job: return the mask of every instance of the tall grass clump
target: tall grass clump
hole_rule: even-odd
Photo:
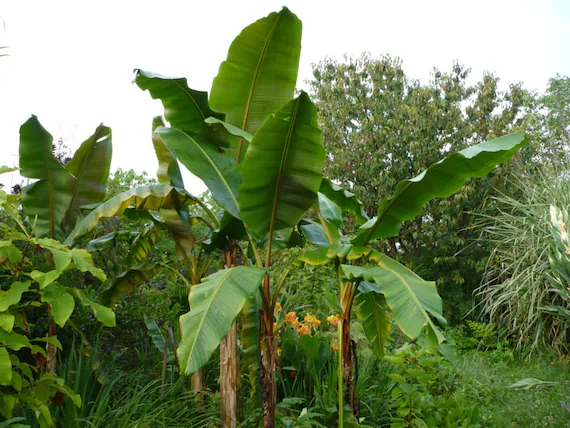
[[[559,318],[544,310],[545,307],[562,304],[560,295],[552,292],[552,286],[556,273],[550,261],[554,248],[554,241],[551,230],[550,205],[566,208],[570,205],[570,186],[566,174],[551,169],[538,172],[532,177],[512,178],[510,195],[502,194],[491,198],[486,206],[487,214],[481,215],[478,226],[481,230],[481,239],[486,241],[492,249],[481,285],[475,292],[481,299],[480,308],[489,321],[501,324],[517,349],[528,354],[542,345],[555,347],[559,352],[564,349],[567,339],[567,327]]]

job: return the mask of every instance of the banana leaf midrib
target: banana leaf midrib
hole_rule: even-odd
[[[387,270],[396,276],[404,285],[409,294],[412,298],[416,305],[429,322],[430,323],[432,322],[430,317],[426,310],[424,309],[422,304],[417,297],[415,292],[410,286],[407,280],[405,280],[403,276],[398,273],[393,269],[389,267],[382,262],[377,263],[377,265],[382,268]],[[390,303],[387,301],[388,305]]]
[[[279,13],[265,41],[264,46],[259,58],[257,66],[255,70],[254,77],[250,89],[248,99],[246,105],[246,109],[244,113],[244,117],[242,125],[242,130],[246,131],[247,126],[249,118],[249,113],[251,108],[253,95],[261,68],[261,66],[265,58],[268,47],[276,26],[282,16]],[[239,163],[241,159],[241,154],[243,146],[243,139],[240,139],[238,149],[237,158],[237,163]]]
[[[84,168],[87,160],[95,149],[95,143],[90,147],[89,151],[86,156],[84,156],[79,169],[80,174],[76,178],[72,173],[68,171],[71,176],[75,178],[75,183],[74,183],[70,202],[68,210],[63,220],[63,224],[66,225],[69,219],[79,187],[80,182],[84,174]]]
[[[217,299],[211,298],[208,303],[201,319],[196,330],[200,332],[202,331],[202,327],[213,304]],[[232,269],[228,269],[227,271],[214,289],[215,289],[215,292],[210,294],[217,295],[222,284],[226,281],[228,276],[232,273]],[[199,335],[196,335],[191,351],[190,350],[188,361],[193,354],[195,347],[198,340]],[[192,310],[192,306],[191,300],[192,296],[192,292],[191,292],[189,301],[190,305],[190,310]],[[192,286],[192,291],[196,290]]]
[[[270,246],[273,237],[279,202],[285,167],[289,150],[291,143],[293,130],[295,125],[300,103],[300,97],[296,101],[294,110],[289,123],[288,131],[281,160],[278,179],[276,185],[274,201],[272,211],[269,233],[269,240]],[[269,256],[270,250],[268,250],[268,258]]]

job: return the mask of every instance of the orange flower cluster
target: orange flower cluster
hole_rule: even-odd
[[[298,327],[300,323],[298,320],[296,312],[290,312],[285,315],[285,324],[289,324],[291,327],[296,328]]]
[[[300,335],[310,335],[312,330],[316,330],[321,323],[322,322],[312,315],[306,315],[304,318],[304,322],[299,322],[296,312],[290,312],[285,315],[285,324],[290,325],[293,329],[295,327]]]
[[[306,315],[304,318],[305,323],[315,329],[321,324],[321,323],[322,322],[312,315]]]
[[[332,350],[334,351],[338,351],[339,349],[338,345],[336,343],[332,343],[331,346]]]
[[[327,322],[330,324],[335,326],[339,324],[340,319],[340,315],[338,314],[334,314],[336,315],[331,315],[327,317]]]
[[[281,302],[276,302],[275,307],[275,312],[280,312],[282,311],[282,307],[280,303]]]

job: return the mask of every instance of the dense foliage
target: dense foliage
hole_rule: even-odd
[[[120,169],[110,176],[111,130],[101,124],[73,155],[56,144],[34,115],[20,129],[20,173],[33,181],[16,194],[0,193],[0,426],[78,427],[185,426],[263,427],[382,426],[560,426],[569,418],[568,333],[570,326],[570,246],[565,154],[568,145],[569,79],[557,75],[544,95],[527,93],[519,84],[500,92],[497,77],[485,73],[479,83],[467,85],[469,70],[456,63],[449,73],[434,70],[432,83],[422,85],[403,74],[401,61],[385,56],[376,60],[367,55],[341,63],[326,60],[315,66],[311,87],[316,103],[303,91],[295,97],[302,25],[295,15],[285,7],[247,26],[234,40],[208,94],[188,88],[187,80],[136,70],[135,83],[164,105],[164,118],[154,118],[151,139],[158,162],[157,178]],[[198,197],[185,190],[179,163],[205,182],[208,192]],[[464,320],[472,293],[484,271],[485,279],[480,288],[482,320]],[[528,125],[530,138],[519,128]],[[0,174],[15,169],[0,166]]]

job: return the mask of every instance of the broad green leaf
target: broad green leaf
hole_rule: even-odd
[[[387,238],[397,235],[403,221],[416,217],[426,203],[435,198],[446,197],[458,191],[468,179],[486,176],[496,165],[507,162],[526,141],[524,132],[518,132],[475,145],[449,155],[439,162],[433,165],[416,177],[399,183],[392,197],[379,203],[377,216],[359,228],[359,234],[352,242],[358,245],[367,245],[372,239]]]
[[[212,125],[213,128],[218,127],[222,128],[230,135],[241,138],[250,143],[253,137],[251,134],[237,127],[217,118],[213,117],[208,117],[205,121],[208,125]]]
[[[40,290],[51,284],[58,279],[61,273],[54,269],[50,271],[46,272],[35,270],[29,273],[30,277],[39,284]]]
[[[13,330],[15,320],[15,316],[12,314],[8,312],[1,312],[0,315],[0,328],[1,328],[9,332]]]
[[[31,283],[30,281],[23,282],[17,281],[10,285],[10,288],[6,291],[0,289],[0,312],[7,311],[10,306],[18,304],[20,301],[23,293],[27,291],[30,287]]]
[[[0,248],[0,258],[3,259],[13,265],[19,264],[23,260],[23,255],[21,251],[17,247],[13,246],[4,246]],[[8,241],[3,241],[6,242]]]
[[[206,246],[210,249],[228,249],[228,238],[239,240],[243,240],[246,236],[246,232],[242,221],[234,217],[228,212],[224,210],[220,223],[220,229],[212,232]]]
[[[240,218],[237,197],[237,189],[241,183],[241,179],[238,166],[233,159],[223,155],[211,144],[201,144],[194,138],[177,129],[159,127],[157,131],[161,138],[173,151],[180,162],[186,166],[189,171],[204,181],[217,203],[232,214],[235,218]]]
[[[119,300],[122,293],[132,291],[142,285],[143,285],[146,280],[154,278],[158,273],[164,269],[162,265],[154,263],[145,263],[131,268],[117,276],[112,285],[100,294],[100,300],[103,305],[111,307]]]
[[[315,203],[321,180],[321,174],[325,158],[325,152],[321,142],[322,134],[316,122],[316,108],[304,91],[300,96],[285,105],[268,119],[256,133],[247,151],[242,168],[242,183],[239,192],[241,218],[249,229],[260,238],[268,234],[271,241],[274,231],[295,227],[304,213]]]
[[[76,239],[92,231],[102,219],[120,215],[133,204],[135,209],[140,210],[158,210],[163,208],[172,209],[188,205],[192,205],[196,203],[196,198],[185,191],[185,190],[166,185],[152,185],[150,186],[143,186],[123,192],[113,197],[102,203],[92,211],[83,219],[77,223],[75,229],[66,239],[65,244],[72,246]]]
[[[304,251],[302,255],[298,258],[302,261],[311,265],[316,266],[325,264],[330,262],[331,258],[328,256],[329,246],[323,245],[315,249],[309,250]]]
[[[111,232],[96,239],[90,240],[87,246],[87,250],[91,252],[95,251],[100,250],[106,247],[106,244],[115,240],[116,232]]]
[[[297,79],[301,44],[302,23],[294,14],[284,7],[280,12],[271,14],[257,21],[244,29],[231,44],[227,58],[221,65],[218,74],[213,82],[210,97],[210,104],[212,108],[225,114],[225,121],[253,135],[269,115],[274,112],[293,97]],[[244,148],[240,149],[237,158],[239,163],[245,153]]]
[[[246,299],[251,296],[258,289],[265,274],[265,269],[242,266],[232,268],[219,271],[205,278],[202,283],[192,288],[189,298],[191,311],[180,317],[180,323],[182,339],[177,352],[182,371],[187,375],[194,373],[207,363],[212,354],[217,348],[221,339],[226,335],[243,306]]]
[[[189,89],[186,78],[174,78],[162,76],[158,74],[137,70],[135,82],[142,90],[148,90],[153,99],[160,99],[164,107],[164,116],[172,127],[193,134],[200,143],[204,143],[205,141],[214,142],[212,131],[205,122],[205,118],[214,117],[222,120],[224,116],[213,111],[208,104],[208,93]]]
[[[109,175],[112,153],[111,129],[101,124],[98,126],[93,135],[83,142],[70,161],[65,165],[65,169],[70,172],[69,183],[68,185],[72,192],[72,196],[69,208],[63,220],[62,225],[65,226],[74,227],[82,206],[97,203],[104,200],[106,193],[106,183]]]
[[[43,248],[48,250],[52,255],[56,270],[59,274],[65,270],[70,264],[72,260],[72,256],[69,248],[58,241],[54,239],[50,238],[34,238],[33,242]]]
[[[175,242],[177,255],[182,262],[188,265],[196,239],[191,230],[189,222],[189,216],[187,207],[181,207],[176,210],[161,210],[162,216],[168,230]],[[166,145],[156,131],[159,127],[165,125],[160,118],[155,118],[153,122],[153,130],[152,139],[159,166],[157,173],[159,183],[164,184],[169,184],[175,187],[184,188],[184,185],[177,159],[171,148]]]
[[[42,290],[41,295],[42,302],[46,302],[51,305],[51,312],[56,323],[61,327],[63,327],[73,312],[75,306],[75,302],[72,296],[67,292],[66,288],[55,284],[51,284]]]
[[[35,115],[20,127],[20,174],[25,177],[39,181],[22,188],[23,215],[29,216],[31,224],[35,222],[35,235],[39,237],[46,236],[54,236],[61,231],[61,223],[70,205],[72,193],[69,187],[70,173],[57,161],[52,152],[52,146],[53,138],[41,125]]]
[[[11,385],[12,379],[12,366],[9,354],[5,347],[0,347],[0,385],[7,386]]]
[[[14,424],[17,422],[25,422],[25,418],[22,417],[12,418],[12,412],[17,402],[16,396],[9,394],[0,394],[0,414],[6,418],[8,422]],[[26,425],[21,426],[15,425],[11,428],[30,428]]]
[[[83,306],[88,306],[92,309],[95,316],[97,320],[101,322],[104,326],[109,327],[116,327],[116,319],[115,314],[112,309],[95,302],[86,297],[84,293],[80,290],[75,288],[67,288],[67,292],[79,300]]]
[[[103,270],[94,266],[93,256],[88,251],[81,249],[73,248],[71,251],[71,255],[76,268],[82,272],[88,272],[101,281],[106,281],[107,278]]]
[[[125,263],[126,266],[134,266],[143,263],[148,257],[161,235],[154,225],[154,224],[149,225],[132,241]]]
[[[0,166],[0,174],[2,174],[15,171],[19,169],[18,167],[12,167],[4,166]]]
[[[32,339],[31,338],[31,342],[37,342],[48,343],[54,346],[59,350],[63,350],[62,344],[56,336],[50,336],[46,337],[40,337]]]
[[[164,352],[165,342],[164,334],[162,332],[160,328],[154,319],[146,318],[145,317],[144,321],[152,341],[156,348],[162,353]]]
[[[332,224],[338,228],[340,228],[342,224],[342,213],[339,207],[323,194],[318,192],[318,204],[319,210],[324,219]]]
[[[30,348],[33,353],[40,353],[45,356],[45,350],[41,347],[33,344],[29,341],[28,337],[17,333],[13,331],[11,332],[7,332],[0,328],[0,344],[4,345],[4,346],[17,351],[23,348]]]
[[[320,187],[319,192],[324,195],[338,206],[342,212],[352,214],[360,224],[366,223],[369,219],[366,213],[365,213],[363,204],[359,201],[355,194],[348,191],[326,178],[323,178]]]
[[[441,323],[445,325],[445,320],[442,315],[442,303],[434,282],[425,281],[395,260],[379,252],[373,252],[370,259],[377,263],[376,267],[366,267],[346,265],[342,265],[342,270],[349,280],[353,281],[360,278],[376,284],[376,292],[384,295],[394,323],[409,337],[415,339],[419,337],[423,329],[427,327],[427,345],[434,347],[443,342],[444,338],[431,319],[428,313],[434,316]]]
[[[313,245],[320,246],[327,246],[331,245],[329,241],[325,232],[324,226],[320,223],[315,222],[311,220],[305,220],[306,224],[300,226],[300,228],[308,242]],[[341,237],[338,228],[330,223],[325,222],[328,231],[331,236],[334,243],[338,242]]]
[[[363,327],[364,332],[370,344],[372,350],[380,359],[383,355],[384,345],[389,335],[391,329],[390,316],[385,296],[377,292],[377,286],[366,281],[363,281],[358,288],[359,293],[356,300],[356,314]]]
[[[159,167],[157,171],[157,176],[159,183],[174,186],[172,187],[184,188],[184,185],[178,162],[172,150],[164,142],[156,131],[159,127],[164,127],[164,123],[161,117],[154,117],[152,124],[152,140]]]

